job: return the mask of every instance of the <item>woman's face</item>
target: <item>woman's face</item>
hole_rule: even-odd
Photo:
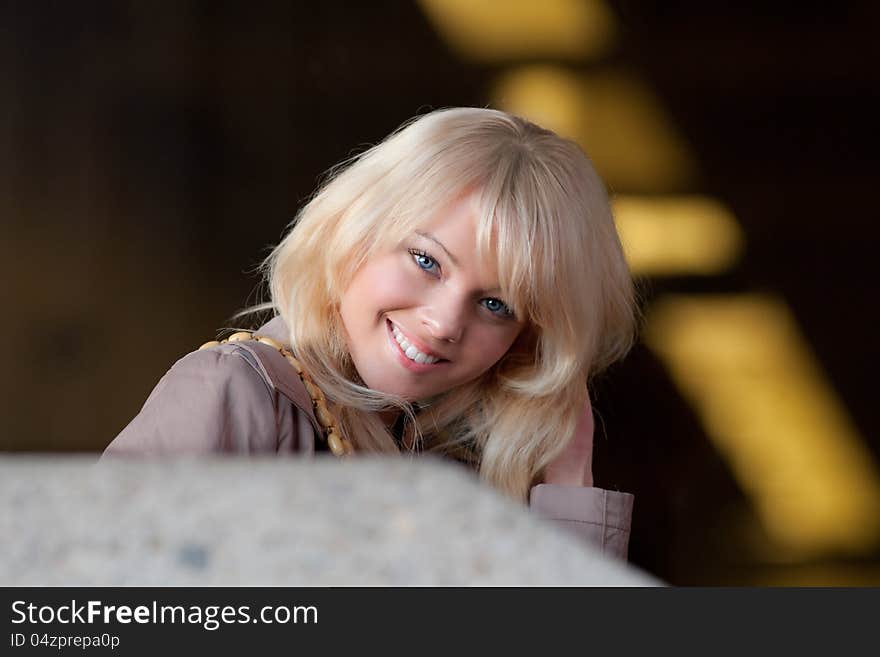
[[[393,250],[375,254],[359,269],[341,299],[340,310],[351,356],[359,374],[368,388],[399,395],[410,401],[425,399],[478,377],[498,361],[508,350],[525,324],[511,315],[498,287],[497,275],[493,264],[479,261],[477,256],[475,198],[472,194],[460,198],[442,209]]]

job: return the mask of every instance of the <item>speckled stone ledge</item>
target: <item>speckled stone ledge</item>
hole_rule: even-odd
[[[0,585],[19,586],[654,586],[663,584],[633,566],[612,559],[554,527],[523,506],[502,497],[463,468],[433,458],[408,459],[360,458],[345,462],[321,457],[310,461],[221,457],[190,459],[97,462],[96,456],[41,457],[9,455],[0,457],[0,498],[5,508],[0,516]]]

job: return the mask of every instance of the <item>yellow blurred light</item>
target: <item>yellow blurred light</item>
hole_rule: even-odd
[[[880,484],[870,456],[803,340],[790,313],[781,301],[763,295],[715,296],[672,296],[661,299],[649,311],[645,333],[646,344],[662,358],[679,388],[699,414],[709,437],[727,460],[739,485],[753,500],[767,533],[796,557],[806,558],[831,551],[862,553],[876,545],[880,534]]]
[[[694,177],[695,166],[688,148],[671,125],[654,95],[639,81],[621,73],[607,73],[588,75],[576,74],[557,67],[536,65],[516,69],[499,77],[490,94],[493,105],[531,120],[577,142],[587,153],[606,182],[616,191],[642,193],[675,191],[688,187]]]
[[[707,275],[722,272],[735,262],[743,249],[743,234],[735,218],[728,208],[718,200],[708,197],[694,196],[649,197],[619,196],[612,201],[616,223],[631,271],[637,275],[679,275],[686,274]]]
[[[613,15],[602,0],[504,0],[419,0],[419,5],[440,35],[452,49],[469,59],[494,62],[526,57],[548,57],[582,59],[594,57],[605,52],[612,46],[615,36],[615,23]]]

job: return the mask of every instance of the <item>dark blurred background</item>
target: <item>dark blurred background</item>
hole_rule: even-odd
[[[407,118],[431,109],[460,105],[491,106],[523,114],[581,142],[612,190],[621,234],[644,300],[642,339],[633,352],[596,382],[597,484],[636,493],[630,560],[671,583],[685,585],[880,585],[880,417],[875,399],[877,305],[875,287],[877,148],[877,3],[761,3],[438,0],[415,2],[132,2],[0,2],[0,198],[4,376],[0,380],[0,449],[8,451],[99,451],[135,416],[152,387],[174,361],[230,324],[233,313],[259,298],[254,270],[328,167],[380,139]]]

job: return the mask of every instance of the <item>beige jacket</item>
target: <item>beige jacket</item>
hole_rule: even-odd
[[[102,457],[171,454],[235,453],[240,454],[274,454],[278,456],[312,456],[320,430],[307,391],[292,368],[275,348],[253,341],[241,343],[228,343],[190,353],[175,363],[153,390],[140,412],[106,448]],[[633,498],[631,494],[603,490],[598,488],[539,484],[530,489],[529,507],[541,516],[589,541],[603,552],[625,559],[627,554]],[[287,329],[281,318],[277,317],[256,331],[287,345]]]

